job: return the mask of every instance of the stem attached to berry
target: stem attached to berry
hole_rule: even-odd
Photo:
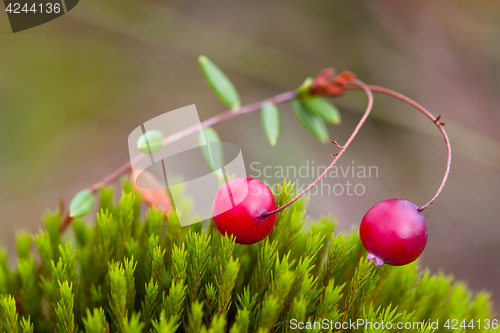
[[[432,199],[422,206],[418,207],[418,209],[420,212],[424,210],[432,204],[437,198],[440,194],[444,187],[449,175],[451,164],[451,159],[452,155],[450,142],[447,134],[444,128],[445,123],[440,122],[441,116],[435,117],[427,110],[422,106],[416,102],[409,98],[401,94],[390,89],[374,85],[367,85],[371,91],[381,93],[394,97],[403,101],[414,107],[421,112],[431,120],[438,128],[442,134],[446,145],[447,151],[447,159],[446,170],[440,186]],[[359,89],[359,86],[349,85],[349,88]]]
[[[291,205],[295,202],[301,197],[305,194],[321,180],[336,163],[345,151],[349,145],[355,137],[369,115],[373,105],[373,95],[368,85],[359,80],[354,80],[351,84],[365,91],[367,95],[368,99],[368,104],[365,112],[363,116],[358,123],[356,127],[349,138],[343,146],[338,145],[336,141],[332,142],[341,148],[338,154],[334,154],[335,157],[332,162],[316,180],[312,183],[304,190],[293,199],[287,203],[275,210],[268,212],[263,213],[261,217],[266,217],[277,213],[285,209]]]

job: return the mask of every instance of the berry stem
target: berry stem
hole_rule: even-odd
[[[365,112],[363,116],[358,123],[351,135],[343,146],[341,146],[335,141],[332,142],[342,149],[338,153],[334,155],[335,157],[331,163],[318,178],[292,200],[275,210],[268,212],[263,213],[261,217],[266,217],[277,213],[285,209],[291,205],[299,199],[305,194],[320,181],[335,164],[345,151],[355,137],[369,115],[373,105],[373,95],[369,88],[366,84],[359,80],[356,80],[350,84],[356,87],[365,91],[367,95],[368,99],[368,104]]]
[[[447,157],[446,170],[440,186],[432,199],[422,206],[418,207],[418,209],[420,212],[424,210],[428,207],[435,201],[442,191],[448,178],[449,173],[451,165],[451,159],[452,155],[450,142],[447,134],[444,128],[444,123],[440,122],[441,116],[436,117],[427,110],[422,106],[413,100],[406,96],[390,89],[374,85],[368,85],[369,89],[374,92],[385,94],[396,98],[401,100],[407,103],[415,108],[421,112],[431,120],[438,128],[442,134],[446,145],[447,151]],[[359,89],[359,86],[349,85],[349,88]]]

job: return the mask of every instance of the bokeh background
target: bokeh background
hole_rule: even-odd
[[[197,56],[204,53],[223,69],[239,90],[243,104],[258,101],[298,86],[308,76],[314,76],[325,66],[354,72],[364,81],[396,89],[419,101],[435,114],[443,114],[454,150],[454,157],[449,181],[441,197],[425,213],[429,228],[429,242],[420,266],[455,275],[476,290],[488,289],[499,307],[500,301],[500,227],[499,212],[500,184],[500,1],[331,1],[184,1],[84,0],[68,14],[54,21],[24,32],[12,34],[6,14],[0,14],[0,243],[7,247],[14,265],[16,232],[21,230],[36,231],[41,227],[41,217],[47,209],[56,210],[60,197],[67,203],[75,193],[101,179],[128,159],[127,136],[136,126],[161,113],[195,103],[202,120],[225,110],[206,84],[197,65]],[[339,219],[339,230],[351,230],[374,203],[397,196],[422,205],[432,196],[440,183],[445,165],[445,147],[438,131],[425,117],[402,103],[383,96],[377,96],[373,114],[338,165],[378,166],[379,177],[370,179],[329,179],[331,185],[348,180],[365,185],[366,193],[362,196],[314,196],[309,203],[308,213],[312,220],[329,213]],[[317,143],[294,119],[288,104],[281,108],[283,120],[282,138],[276,148],[268,147],[262,131],[258,112],[215,127],[223,140],[236,143],[242,148],[247,166],[254,162],[272,166],[328,165],[337,147]],[[364,110],[366,99],[361,93],[353,92],[334,101],[342,111],[343,124],[329,127],[331,139],[344,143]],[[271,184],[283,179],[267,179]]]

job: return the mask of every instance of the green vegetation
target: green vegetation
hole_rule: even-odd
[[[109,187],[102,190],[95,224],[76,219],[67,235],[60,236],[61,217],[56,212],[45,217],[45,229],[34,236],[19,234],[17,270],[9,268],[5,252],[0,255],[0,324],[4,332],[109,332],[260,332],[280,332],[289,330],[291,318],[301,322],[328,319],[334,322],[361,319],[368,321],[400,322],[440,320],[440,333],[448,330],[442,326],[447,319],[476,320],[492,319],[491,307],[487,293],[472,294],[465,285],[441,274],[434,276],[427,271],[418,271],[416,264],[399,267],[385,266],[379,269],[366,261],[366,254],[355,231],[347,235],[334,233],[335,221],[325,217],[305,228],[305,202],[301,200],[279,215],[276,227],[265,240],[251,246],[235,244],[231,238],[221,236],[211,221],[180,228],[177,211],[171,211],[167,219],[157,209],[151,209],[142,218],[140,213],[141,199],[128,182],[124,182],[122,196],[118,204],[113,203],[114,189]],[[278,206],[287,201],[292,194],[290,183],[279,188]],[[188,201],[177,210],[188,210]],[[430,328],[423,327],[419,332],[432,332]],[[459,328],[453,332],[473,330]]]

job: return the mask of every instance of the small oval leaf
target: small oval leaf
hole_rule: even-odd
[[[141,152],[146,154],[155,153],[163,147],[163,143],[162,142],[164,137],[161,131],[157,130],[148,130],[144,134],[140,136],[137,142],[137,149]]]
[[[216,131],[209,127],[204,129],[200,132],[199,139],[199,143],[204,158],[211,171],[216,173],[219,178],[223,177],[221,169],[224,165],[224,159],[222,146],[220,143],[220,139]]]
[[[271,146],[276,146],[279,140],[281,128],[281,119],[279,109],[273,104],[267,101],[263,106],[261,112],[261,117],[263,129],[267,139]]]
[[[90,190],[84,189],[76,194],[72,200],[69,207],[69,212],[71,217],[78,218],[82,217],[89,213],[92,209],[96,200]]]
[[[199,64],[207,82],[221,101],[225,104],[230,107],[234,110],[239,109],[240,103],[239,95],[237,91],[232,83],[222,71],[210,60],[206,56],[200,55],[198,61],[199,59]]]
[[[316,138],[323,143],[329,142],[329,137],[327,129],[325,124],[319,116],[312,114],[308,112],[304,109],[302,103],[296,99],[291,102],[292,109],[294,114],[303,127]]]
[[[341,120],[340,114],[337,108],[328,100],[322,97],[316,96],[307,96],[300,100],[305,110],[310,113],[320,116],[324,120],[333,124],[340,124]]]

